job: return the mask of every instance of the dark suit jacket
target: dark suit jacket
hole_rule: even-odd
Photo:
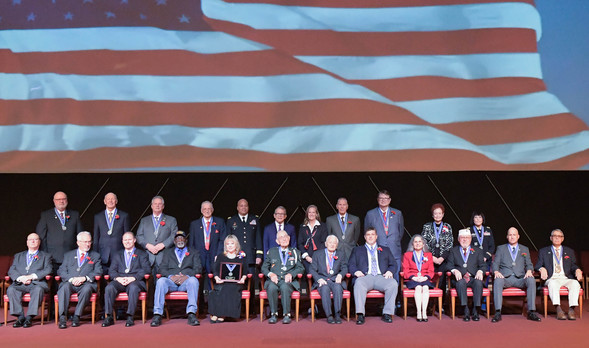
[[[205,244],[203,218],[194,220],[190,223],[188,246],[193,249],[198,250],[201,260],[201,265],[213,265],[215,256],[223,252],[224,246],[224,242],[226,235],[225,221],[223,219],[213,216],[210,226],[210,246],[208,252],[205,248]],[[204,259],[208,257],[208,263]],[[206,269],[207,273],[212,270]]]
[[[404,275],[404,279],[409,279],[416,275],[419,271],[415,262],[413,258],[413,252],[406,252],[403,256],[402,264],[402,268]],[[434,276],[434,269],[433,256],[429,251],[423,254],[424,258],[422,265],[421,274],[423,276],[429,277],[430,281]]]
[[[356,271],[360,271],[366,275],[368,273],[369,267],[368,251],[364,244],[353,249],[353,250],[348,261],[348,270],[353,276]],[[389,248],[379,246],[377,250],[378,258],[378,264],[381,274],[383,274],[390,270],[394,276],[397,269],[397,265],[394,257]],[[355,280],[355,275],[353,280]]]
[[[297,240],[298,248],[303,256],[306,257],[305,254],[308,254],[312,258],[315,251],[313,247],[313,240],[317,249],[317,250],[325,248],[325,241],[328,235],[326,226],[323,222],[318,225],[316,223],[312,232],[307,225],[301,225],[299,231]],[[313,237],[313,232],[315,234]]]
[[[263,231],[263,247],[264,255],[266,255],[269,249],[275,247],[280,246],[276,243],[277,229],[275,221],[265,227]],[[291,224],[285,223],[284,221],[283,226],[283,230],[286,231],[290,238],[290,246],[294,248],[297,246],[297,239],[295,227]]]
[[[122,242],[122,236],[125,232],[130,231],[130,220],[129,215],[125,212],[117,209],[116,214],[113,218],[112,234],[108,236],[108,230],[107,217],[104,210],[98,213],[94,217],[93,246],[93,250],[99,252],[103,266],[111,264],[110,257],[111,253],[124,249]]]
[[[272,272],[278,276],[279,281],[283,281],[286,274],[291,274],[293,287],[298,290],[300,286],[297,276],[298,274],[302,274],[305,270],[302,264],[300,252],[297,249],[289,247],[288,250],[289,255],[288,256],[286,266],[286,270],[282,270],[282,264],[280,247],[276,247],[269,250],[261,268],[261,272],[267,277],[269,278],[269,273]]]
[[[512,265],[511,250],[510,244],[503,244],[498,247],[495,256],[492,267],[493,271],[499,271],[504,277],[508,277],[514,275],[518,278],[523,278],[528,270],[533,271],[533,265],[530,258],[529,249],[525,246],[519,244],[519,250],[516,257],[515,266]]]
[[[451,249],[448,255],[448,270],[451,271],[455,269],[459,271],[463,277],[467,271],[470,275],[474,276],[479,270],[483,272],[483,277],[487,269],[487,265],[483,258],[484,253],[481,249],[474,247],[469,246],[466,250],[470,253],[467,262],[467,268],[463,267],[464,261],[462,257],[463,250],[461,246],[457,245]]]
[[[111,256],[111,265],[109,270],[109,274],[112,280],[118,277],[126,277],[133,276],[138,281],[143,280],[146,274],[150,274],[151,270],[147,253],[137,248],[133,254],[137,256],[131,258],[130,268],[128,273],[125,272],[126,267],[125,260],[125,249],[115,252]]]
[[[76,237],[79,232],[83,231],[83,227],[79,218],[79,212],[67,209],[65,211],[66,221],[65,225],[67,229],[63,232],[60,220],[56,214],[54,207],[41,213],[40,219],[36,227],[36,233],[39,235],[41,242],[40,250],[47,252],[51,255],[55,263],[61,264],[65,253],[72,249],[77,248]]]
[[[327,256],[325,253],[325,249],[321,249],[316,252],[310,267],[310,272],[313,276],[314,282],[313,288],[318,288],[318,279],[330,280],[335,281],[337,275],[342,275],[342,285],[345,289],[345,278],[348,271],[347,261],[347,257],[344,253],[340,251],[336,251],[333,262],[333,274],[329,274],[327,267]]]
[[[240,243],[241,248],[246,254],[248,264],[254,264],[256,257],[263,258],[263,247],[260,223],[258,217],[252,214],[248,214],[247,219],[245,223],[241,220],[238,214],[236,214],[228,219],[226,224],[227,234],[231,234],[235,235]]]
[[[67,282],[70,278],[83,276],[87,278],[87,282],[93,283],[96,282],[95,276],[102,276],[102,268],[100,256],[96,251],[89,251],[86,255],[86,259],[78,272],[78,265],[77,248],[66,253],[62,264],[58,269],[57,273],[61,278],[63,282]]]
[[[378,236],[377,241],[378,245],[388,247],[396,259],[400,260],[402,256],[401,245],[401,241],[403,236],[404,226],[404,221],[402,212],[400,210],[390,207],[388,215],[389,220],[388,225],[388,236],[385,232],[381,209],[377,207],[367,212],[364,224],[365,228],[370,227],[375,227]]]
[[[471,232],[472,238],[472,246],[481,249],[484,253],[484,257],[487,258],[487,264],[491,264],[492,257],[496,250],[495,245],[493,234],[491,228],[487,226],[483,226],[483,243],[482,248],[477,239],[475,228],[474,226],[468,227]]]
[[[15,283],[18,276],[36,274],[38,279],[32,281],[32,284],[37,284],[42,286],[48,290],[48,287],[44,276],[51,274],[53,265],[52,257],[49,254],[39,250],[37,255],[33,260],[28,271],[26,270],[27,262],[28,250],[15,254],[12,264],[8,271],[9,276]]]
[[[172,247],[163,251],[162,263],[160,265],[159,270],[163,277],[167,277],[173,275],[177,275],[181,273],[188,276],[194,276],[202,272],[202,268],[198,251],[187,246],[187,251],[188,255],[185,255],[180,266],[176,254],[176,248]]]
[[[576,260],[574,250],[566,246],[562,246],[563,253],[562,258],[562,268],[567,278],[572,279],[576,279],[575,275],[575,271],[579,268],[576,264]],[[548,276],[548,280],[553,274],[553,255],[551,246],[545,247],[539,250],[538,259],[534,269],[539,270],[542,266],[547,270]]]
[[[339,213],[334,215],[327,217],[325,224],[326,224],[328,235],[333,235],[337,236],[339,241],[338,250],[343,251],[348,258],[351,253],[353,248],[357,246],[361,235],[361,223],[359,217],[347,213],[347,219],[345,225],[345,238],[342,232],[340,216]]]
[[[177,222],[174,217],[162,213],[160,220],[160,224],[157,235],[156,237],[153,221],[153,215],[151,214],[142,218],[136,234],[137,242],[144,250],[148,243],[155,245],[163,243],[166,249],[173,247],[175,234],[178,230]],[[154,255],[148,252],[149,260],[152,267],[156,262],[158,265],[161,263],[163,250],[156,255]]]

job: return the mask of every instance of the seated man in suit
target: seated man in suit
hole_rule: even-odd
[[[195,275],[201,273],[202,269],[198,251],[187,247],[187,237],[184,231],[180,230],[176,232],[174,239],[175,248],[166,249],[162,256],[162,261],[159,268],[162,276],[156,283],[154,298],[154,316],[151,323],[151,327],[157,327],[161,325],[161,316],[163,313],[166,293],[174,291],[183,291],[187,292],[188,300],[186,311],[188,318],[188,325],[193,326],[201,325],[196,316],[198,300],[199,283]]]
[[[345,277],[347,273],[347,265],[345,253],[337,250],[339,241],[337,236],[333,235],[329,235],[326,240],[326,248],[315,253],[310,269],[310,271],[315,281],[313,288],[317,288],[321,296],[321,301],[329,324],[342,324],[341,312],[343,297],[343,291],[346,284],[341,282]],[[330,298],[333,293],[333,301],[335,316],[332,315]]]
[[[278,298],[279,292],[282,296],[282,305],[284,317],[282,323],[288,325],[291,321],[291,308],[290,306],[292,293],[299,290],[300,286],[296,276],[304,271],[304,267],[302,264],[300,252],[296,248],[290,247],[290,239],[288,233],[283,231],[278,231],[276,243],[280,246],[269,249],[261,269],[261,272],[270,280],[265,282],[265,288],[267,292],[271,315],[268,323],[273,324],[277,323],[278,311]]]
[[[111,256],[111,265],[109,271],[111,282],[106,286],[104,294],[105,308],[105,318],[102,327],[107,327],[114,324],[113,309],[115,299],[119,293],[125,291],[128,295],[127,319],[125,326],[129,327],[134,325],[134,320],[133,318],[137,304],[140,291],[146,291],[144,277],[151,272],[148,257],[146,252],[135,247],[136,239],[133,232],[125,232],[122,237],[122,243],[125,250],[113,252]]]
[[[481,302],[483,287],[483,276],[486,269],[486,264],[484,260],[484,253],[481,249],[471,247],[472,237],[469,229],[461,229],[458,234],[458,240],[459,244],[451,249],[448,255],[447,267],[454,276],[456,289],[460,302],[464,309],[464,321],[470,321],[470,315],[472,312],[472,321],[480,321],[478,312],[481,306]],[[467,288],[471,287],[473,294],[473,307],[470,312],[468,306]]]
[[[275,247],[279,246],[276,241],[277,232],[281,230],[286,231],[289,236],[290,240],[290,246],[295,248],[297,244],[296,233],[295,227],[291,224],[285,222],[287,215],[286,209],[282,206],[278,206],[274,211],[274,215],[275,221],[264,228],[263,233],[263,248],[265,257],[269,249]]]
[[[102,267],[99,253],[90,250],[92,241],[91,232],[83,231],[77,234],[77,240],[78,248],[68,252],[64,255],[63,262],[58,270],[58,274],[61,278],[61,283],[57,292],[59,304],[59,328],[63,329],[67,328],[67,316],[71,293],[78,293],[78,300],[72,321],[72,327],[76,327],[80,325],[80,316],[82,315],[84,307],[89,303],[91,294],[97,290],[97,285],[95,277],[102,275]]]
[[[529,249],[522,245],[518,244],[519,236],[518,230],[514,227],[508,228],[507,238],[509,244],[503,244],[497,248],[493,264],[494,278],[493,291],[494,303],[496,312],[492,320],[495,323],[501,320],[502,296],[503,289],[511,287],[516,287],[522,289],[526,288],[527,295],[528,315],[528,320],[537,321],[541,321],[535,310],[536,288],[536,283],[533,274],[533,266],[529,254]]]
[[[13,262],[8,272],[8,276],[12,279],[13,283],[9,286],[7,290],[10,306],[10,314],[17,317],[17,321],[13,325],[14,328],[23,327],[27,328],[32,326],[32,320],[38,313],[38,309],[42,302],[44,294],[50,290],[44,277],[52,272],[52,258],[49,254],[39,250],[40,244],[40,238],[36,233],[32,233],[27,236],[27,251],[20,252],[14,256]],[[22,295],[26,293],[30,293],[30,300],[27,315],[25,318],[22,303]]]
[[[566,320],[567,316],[562,309],[560,305],[560,288],[564,286],[568,289],[568,299],[569,303],[568,320],[576,320],[575,307],[579,304],[578,302],[580,287],[579,281],[583,278],[581,269],[576,265],[575,252],[570,248],[562,245],[564,238],[564,234],[561,229],[556,229],[551,232],[550,239],[553,242],[551,246],[540,249],[539,254],[538,261],[535,267],[540,273],[541,279],[546,281],[545,285],[548,287],[549,295],[552,302],[556,307],[558,320]]]
[[[385,301],[382,318],[383,322],[392,323],[395,307],[395,302],[398,290],[398,283],[394,278],[394,273],[398,268],[392,253],[389,248],[378,246],[376,242],[377,238],[377,233],[374,227],[366,227],[364,235],[366,245],[355,247],[352,252],[348,261],[348,266],[349,272],[353,274],[354,288],[354,294],[356,313],[358,317],[357,324],[362,325],[365,321],[365,304],[367,292],[371,290],[377,290],[385,293]]]

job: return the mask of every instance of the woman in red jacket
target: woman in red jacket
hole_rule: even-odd
[[[434,287],[432,280],[434,273],[434,266],[432,253],[428,251],[427,247],[422,236],[417,234],[412,237],[407,250],[403,257],[402,266],[407,288],[416,290],[414,295],[417,311],[417,322],[427,322],[427,307],[429,299],[429,289]]]

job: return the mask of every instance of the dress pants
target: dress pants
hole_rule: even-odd
[[[536,295],[536,283],[534,277],[522,278],[518,278],[514,275],[503,278],[495,278],[493,285],[493,291],[495,310],[501,310],[502,306],[502,293],[503,289],[511,287],[516,287],[522,289],[526,288],[528,310],[536,311],[535,303]]]
[[[283,311],[283,315],[290,314],[291,310],[291,297],[292,293],[296,290],[292,282],[286,282],[283,280],[279,280],[278,285],[268,279],[265,284],[271,314],[277,314],[278,312],[277,306],[279,293],[281,294],[281,299]]]
[[[23,314],[22,298],[23,294],[30,293],[30,300],[27,312],[27,315],[34,317],[34,316],[38,315],[38,310],[44,295],[48,290],[48,286],[46,283],[38,284],[19,284],[13,283],[8,288],[6,292],[9,299],[10,307],[10,314],[14,316],[24,315]]]
[[[579,297],[580,286],[579,282],[575,279],[570,279],[549,279],[546,281],[546,285],[549,291],[549,296],[553,305],[560,305],[560,288],[563,286],[568,289],[568,296],[569,306],[577,306],[579,305],[578,301]]]
[[[356,313],[360,313],[365,314],[365,307],[366,295],[369,290],[377,290],[385,293],[385,302],[383,310],[383,314],[394,315],[395,307],[395,302],[398,290],[398,283],[394,278],[388,279],[381,275],[366,275],[362,277],[356,278],[354,285],[354,294]]]
[[[331,306],[331,293],[333,293],[333,300],[334,310],[336,314],[341,314],[342,303],[343,299],[343,288],[341,283],[337,283],[332,280],[328,279],[326,285],[318,286],[318,291],[321,297],[322,305],[326,316],[328,317],[332,315]]]
[[[62,282],[59,287],[57,294],[59,303],[59,315],[67,315],[70,300],[70,296],[73,292],[78,294],[78,302],[75,309],[74,315],[79,316],[83,315],[83,310],[85,306],[89,303],[92,293],[96,291],[97,287],[96,283],[86,282],[79,286],[75,286],[68,282]]]
[[[137,305],[140,290],[141,291],[146,291],[145,284],[141,281],[134,281],[129,284],[125,286],[113,279],[106,287],[104,293],[104,299],[105,305],[104,309],[106,314],[112,314],[115,300],[118,294],[122,292],[126,292],[128,296],[128,300],[127,315],[134,315]]]
[[[163,309],[165,301],[165,296],[168,292],[177,291],[183,291],[187,292],[188,298],[188,303],[186,309],[186,313],[196,313],[197,309],[198,294],[199,288],[199,283],[197,277],[190,277],[180,285],[176,285],[173,281],[168,278],[163,277],[157,280],[154,298],[154,314],[161,315],[163,314]]]
[[[466,306],[468,303],[467,288],[471,288],[473,292],[473,305],[477,307],[481,306],[482,293],[483,289],[483,284],[482,280],[477,280],[473,275],[468,282],[463,278],[459,281],[456,282],[456,290],[462,306]]]

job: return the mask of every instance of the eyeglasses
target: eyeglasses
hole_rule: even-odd
[[[552,235],[552,237],[559,238],[564,238],[564,235]]]
[[[84,243],[88,243],[88,244],[92,242],[93,241],[79,241],[77,242]]]
[[[274,213],[274,215],[283,216],[287,214],[284,213]]]
[[[389,200],[392,198],[388,197],[378,197],[378,200]]]

